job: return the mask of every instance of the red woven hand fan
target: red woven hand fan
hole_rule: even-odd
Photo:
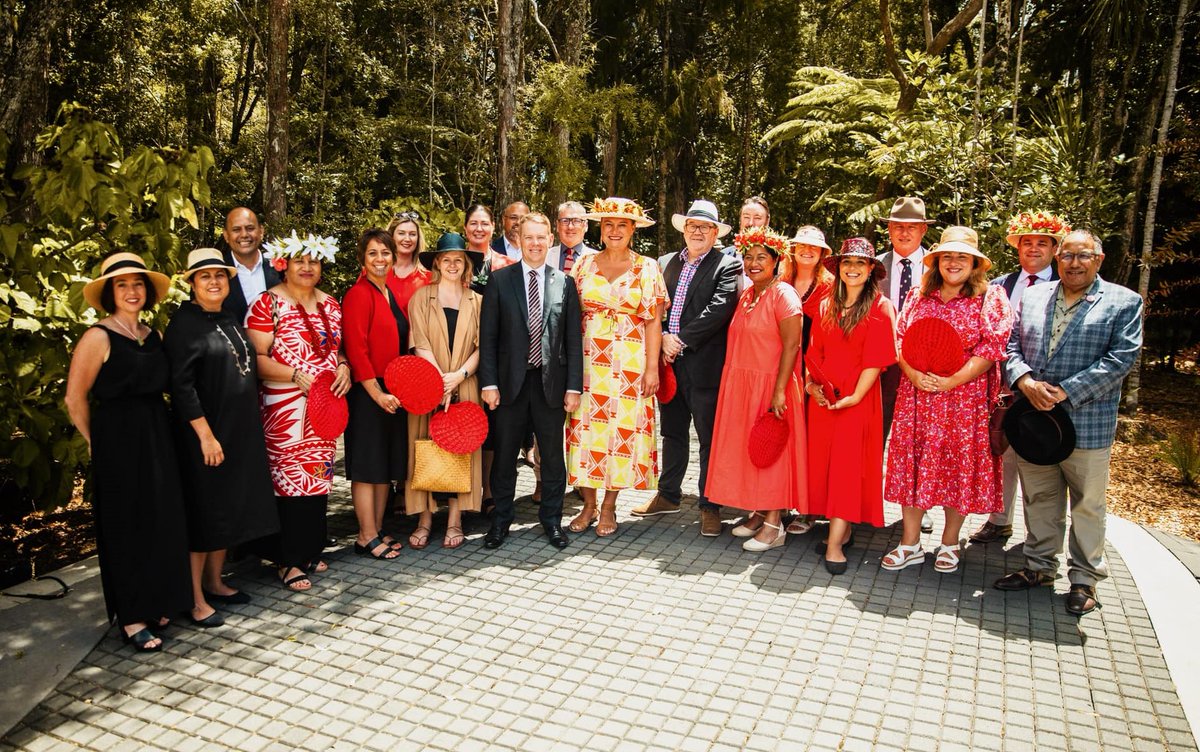
[[[671,364],[660,361],[659,366],[659,385],[656,395],[660,404],[665,404],[670,402],[676,394],[677,388],[677,381]]]
[[[403,408],[411,414],[422,415],[429,413],[441,403],[444,392],[442,378],[437,368],[421,357],[412,355],[403,355],[392,360],[385,369],[384,380],[388,391],[397,398]]]
[[[450,405],[445,411],[439,411],[430,418],[429,425],[430,438],[442,449],[453,454],[469,454],[480,448],[486,438],[488,430],[487,418],[483,408],[473,402],[460,402]]]
[[[931,317],[918,320],[909,326],[904,335],[902,346],[902,354],[906,362],[916,370],[941,376],[948,376],[960,369],[967,359],[960,337],[952,325],[945,320]]]
[[[774,464],[782,453],[786,445],[790,431],[786,420],[778,418],[771,412],[767,412],[755,421],[750,431],[748,443],[749,454],[751,461],[757,468],[764,469]]]
[[[336,374],[332,371],[324,371],[314,378],[308,392],[306,414],[314,434],[323,440],[336,440],[346,429],[349,416],[347,400],[343,397],[335,396],[331,388]]]

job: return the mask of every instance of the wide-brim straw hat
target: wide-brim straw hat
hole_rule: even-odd
[[[885,276],[886,270],[881,260],[876,257],[873,245],[865,237],[854,237],[844,240],[838,253],[827,256],[821,261],[830,273],[837,277],[841,261],[847,258],[864,258],[873,262],[872,274],[877,280]]]
[[[927,220],[925,205],[922,199],[918,197],[900,197],[894,202],[889,215],[881,220],[885,222],[917,223],[924,224],[933,224],[934,220]]]
[[[832,251],[826,240],[824,233],[818,228],[810,226],[800,227],[795,235],[788,242],[793,245],[798,244],[806,244],[825,249],[827,251]]]
[[[190,282],[193,275],[200,270],[208,268],[221,268],[226,270],[231,278],[235,277],[237,272],[235,267],[226,263],[221,252],[213,248],[199,248],[190,252],[187,258],[187,267],[182,276],[184,281]]]
[[[433,269],[436,257],[442,253],[456,251],[464,253],[471,262],[476,274],[482,267],[485,262],[483,252],[469,250],[465,239],[460,233],[448,232],[440,236],[435,249],[421,252],[418,256],[419,261],[426,269]]]
[[[717,237],[724,237],[732,230],[732,226],[720,221],[717,209],[714,203],[706,200],[695,200],[686,214],[673,214],[672,219],[672,224],[675,229],[683,234],[687,220],[696,220],[708,222],[718,227]]]
[[[978,249],[978,236],[975,230],[964,226],[950,226],[944,230],[938,243],[931,248],[924,256],[923,261],[926,268],[932,268],[938,254],[951,252],[964,253],[980,259],[980,264],[985,273],[991,266],[991,260]]]
[[[619,197],[610,197],[606,199],[594,199],[591,209],[584,216],[587,220],[598,221],[607,218],[627,219],[633,221],[637,228],[643,228],[653,226],[656,222],[648,217],[644,209],[635,200]]]
[[[1022,212],[1011,219],[1008,225],[1006,239],[1009,244],[1015,248],[1019,247],[1020,238],[1026,235],[1042,235],[1053,238],[1060,245],[1062,240],[1073,229],[1065,219],[1046,211],[1040,211]]]
[[[129,274],[142,273],[147,275],[155,289],[157,299],[161,301],[167,294],[172,283],[168,275],[150,270],[139,255],[127,252],[120,252],[111,255],[102,261],[100,275],[85,285],[82,294],[87,303],[98,310],[103,310],[100,301],[101,293],[107,280],[113,278]]]

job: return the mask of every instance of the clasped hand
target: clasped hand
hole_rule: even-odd
[[[1067,398],[1066,392],[1060,387],[1030,378],[1025,378],[1019,384],[1019,388],[1038,411],[1049,411],[1057,404]]]

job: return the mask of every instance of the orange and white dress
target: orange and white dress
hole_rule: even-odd
[[[599,271],[594,254],[582,257],[571,271],[578,289],[583,319],[584,384],[579,409],[569,416],[567,435],[567,466],[570,486],[600,489],[656,489],[658,474],[658,455],[656,443],[655,395],[639,395],[639,383],[647,363],[645,336],[647,323],[660,316],[670,300],[657,261],[634,253],[631,269],[610,283]]]

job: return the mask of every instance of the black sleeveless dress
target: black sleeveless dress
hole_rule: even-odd
[[[123,625],[148,622],[192,608],[192,596],[185,515],[173,441],[163,394],[169,387],[169,366],[160,336],[152,331],[143,344],[100,326],[110,341],[110,355],[101,367],[91,391],[92,399],[91,415],[93,500],[101,575],[109,618]]]

